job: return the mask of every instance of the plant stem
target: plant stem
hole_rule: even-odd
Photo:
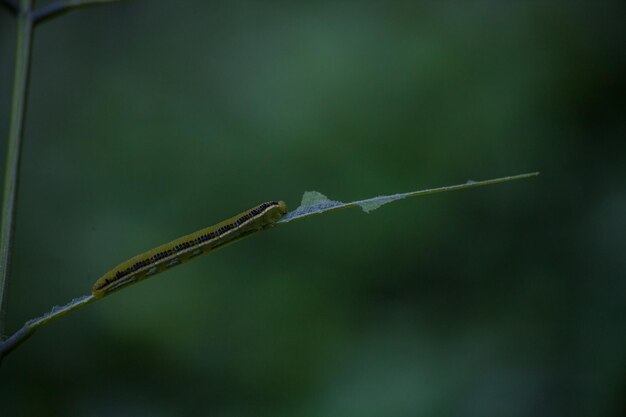
[[[48,313],[38,318],[26,322],[23,327],[6,340],[0,342],[0,364],[4,356],[5,356],[14,349],[26,340],[40,328],[47,324],[83,307],[97,300],[93,295],[88,295],[73,300],[64,306],[54,308]]]
[[[26,103],[32,41],[33,25],[30,13],[32,0],[22,0],[17,20],[16,49],[12,101],[10,119],[4,188],[4,193],[2,205],[0,241],[0,336],[3,337],[5,326],[5,302],[11,263],[12,247],[15,223],[15,215],[19,175],[19,170]]]

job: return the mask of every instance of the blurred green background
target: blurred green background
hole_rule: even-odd
[[[72,12],[36,28],[25,140],[14,260],[8,300],[8,333],[54,306],[88,293],[95,279],[118,263],[145,250],[228,217],[267,199],[283,199],[295,209],[304,190],[316,190],[343,201],[540,170],[540,177],[515,183],[402,201],[366,215],[355,209],[326,215],[264,233],[111,296],[45,328],[7,358],[0,370],[0,415],[5,416],[548,416],[624,416],[626,388],[626,118],[626,5],[617,1],[480,1],[476,2],[360,1],[133,1]],[[6,10],[0,10],[0,158],[4,162],[16,25]]]

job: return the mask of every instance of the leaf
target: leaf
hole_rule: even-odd
[[[308,191],[303,194],[301,205],[281,218],[277,223],[285,223],[307,217],[321,214],[328,211],[348,208],[353,207],[360,207],[364,212],[369,213],[386,204],[406,198],[451,191],[496,184],[527,178],[539,175],[539,172],[523,174],[480,181],[469,180],[463,184],[441,187],[398,194],[373,197],[373,198],[346,203],[339,201],[331,200],[323,194],[316,191]]]

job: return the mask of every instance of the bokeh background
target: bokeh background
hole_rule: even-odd
[[[267,199],[283,199],[295,209],[304,191],[315,190],[343,201],[540,170],[540,177],[515,183],[402,201],[368,214],[353,209],[297,222],[254,237],[118,293],[43,329],[7,358],[0,369],[0,416],[43,416],[624,416],[626,388],[626,105],[626,7],[620,1],[429,1],[194,1],[136,0],[72,12],[36,28],[21,181],[14,264],[8,304],[9,333],[54,306],[88,293],[94,280],[118,263],[149,248],[214,223]],[[0,158],[4,162],[14,46],[14,19],[0,10]]]

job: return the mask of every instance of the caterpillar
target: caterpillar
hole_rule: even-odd
[[[286,204],[282,201],[266,202],[219,223],[182,237],[136,256],[122,263],[98,279],[93,286],[92,293],[96,298],[101,298],[123,287],[133,284],[172,267],[183,263],[199,255],[208,253],[256,232],[269,228],[287,212]]]

